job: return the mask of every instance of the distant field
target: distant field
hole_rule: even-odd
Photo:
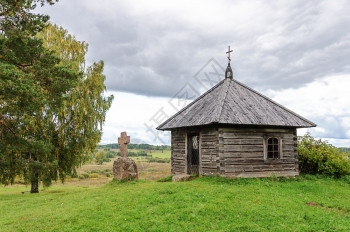
[[[278,179],[274,178],[256,179],[226,179],[215,177],[198,178],[188,182],[159,182],[143,180],[135,182],[117,183],[102,179],[105,185],[93,182],[101,179],[91,179],[69,182],[65,185],[58,184],[45,190],[38,194],[20,193],[29,189],[21,186],[0,187],[0,231],[350,231],[350,178],[337,179],[309,176],[304,176],[294,179]]]
[[[162,151],[156,150],[152,151],[150,151],[149,154],[153,156],[151,157],[167,158],[169,158],[170,160],[171,155],[171,151],[169,150],[164,150]]]
[[[128,149],[129,153],[134,153],[145,152],[153,157],[164,158],[170,159],[171,155],[171,150],[169,149],[160,150],[156,150],[138,149]],[[110,149],[110,150],[115,152],[119,152],[119,149]],[[104,150],[100,148],[96,150]]]
[[[136,149],[129,149],[129,152],[133,152],[136,153],[142,151],[146,152],[148,155],[152,155],[152,157],[166,158],[170,158],[171,156],[171,150],[152,150]],[[117,151],[119,150],[114,150]]]
[[[151,162],[143,157],[130,157],[134,159],[137,165],[140,179],[153,180],[165,177],[171,175],[171,168],[170,163],[161,163]],[[84,165],[80,168],[77,169],[78,176],[81,176],[83,173],[90,174],[90,176],[95,173],[100,174],[96,178],[106,177],[104,173],[109,172],[110,174],[110,178],[106,178],[111,180],[113,175],[112,173],[113,163],[116,157],[109,162],[105,162],[101,165],[97,164],[88,164]],[[67,181],[75,181],[74,179],[70,179]]]

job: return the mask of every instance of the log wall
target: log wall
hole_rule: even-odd
[[[186,136],[186,132],[183,130],[172,130],[171,133],[171,173],[174,174],[182,174],[186,173],[186,165],[187,161],[186,156],[186,141],[187,137]]]
[[[219,152],[218,129],[205,129],[200,132],[200,166],[199,171],[201,175],[215,175],[219,174],[219,167],[220,161]]]
[[[198,130],[200,135],[199,170],[199,175],[219,175],[227,177],[264,177],[273,175],[280,176],[294,176],[299,175],[297,153],[297,140],[296,129],[265,129],[259,128],[255,129],[249,128],[207,128]],[[172,153],[171,160],[172,174],[183,174],[187,172],[187,134],[195,132],[193,130],[179,129],[177,130],[172,130],[172,136],[171,140],[172,146]],[[271,160],[267,159],[264,153],[265,141],[270,137],[277,137],[280,141],[281,147],[279,159]]]
[[[219,128],[219,144],[220,168],[220,175],[228,177],[262,177],[274,175],[279,176],[293,176],[298,175],[297,142],[296,129],[259,129],[237,128]],[[280,158],[274,160],[266,159],[266,153],[264,156],[264,144],[268,137],[278,137],[282,145],[280,151]]]

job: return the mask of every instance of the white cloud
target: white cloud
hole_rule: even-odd
[[[324,139],[337,146],[350,146],[350,91],[345,92],[339,91],[341,86],[350,86],[350,76],[346,75],[338,75],[336,76],[330,76],[319,79],[314,82],[297,89],[273,90],[268,90],[265,94],[281,104],[312,121],[318,124],[318,128],[298,129],[298,135],[304,135],[308,130],[314,137]],[[115,142],[121,131],[127,131],[132,137],[147,143],[160,144],[164,143],[155,137],[154,133],[156,132],[155,127],[165,120],[165,118],[159,118],[158,122],[153,118],[161,108],[168,118],[176,112],[169,103],[170,98],[150,97],[128,93],[118,92],[108,92],[115,95],[115,101],[107,115],[107,120],[104,129],[104,133],[102,143],[110,143]],[[170,143],[169,138],[165,135],[159,134],[160,138],[166,143]],[[148,124],[154,131],[149,131],[144,123]]]
[[[333,138],[332,141],[336,142],[335,138],[338,139],[350,139],[350,91],[347,91],[345,87],[350,86],[350,75],[338,75],[334,76],[329,76],[315,80],[315,81],[297,89],[288,89],[276,91],[274,90],[269,90],[265,93],[276,101],[299,114],[316,123],[318,127],[309,130],[313,136],[323,138]]]
[[[46,6],[38,10],[50,15],[52,21],[65,28],[79,39],[89,43],[88,63],[98,60],[105,60],[106,88],[110,91],[118,91],[134,93],[126,97],[124,93],[118,92],[107,120],[103,140],[116,140],[120,129],[126,128],[134,133],[136,137],[150,141],[150,135],[141,130],[144,121],[153,115],[144,116],[145,112],[156,112],[160,102],[167,104],[165,99],[172,96],[187,83],[200,68],[213,56],[222,66],[226,66],[225,50],[229,44],[234,51],[231,62],[235,78],[253,88],[272,97],[277,101],[318,124],[319,128],[310,130],[317,136],[338,139],[350,138],[349,115],[350,43],[350,2],[345,0],[333,1],[304,0],[286,1],[232,1],[220,0],[216,1],[154,0],[146,1],[77,0],[73,1],[60,1],[53,6]],[[134,113],[120,115],[120,107]],[[138,106],[144,111],[137,111]],[[137,113],[139,118],[133,118]]]
[[[169,98],[153,97],[148,97],[129,93],[109,91],[108,94],[113,94],[115,98],[111,108],[107,113],[106,121],[103,130],[103,135],[101,143],[116,143],[121,132],[126,131],[131,137],[131,142],[134,143],[165,144],[170,144],[169,136],[169,132],[160,132],[154,129],[168,117],[175,113],[174,109],[169,104]],[[167,115],[163,115],[164,112]]]
[[[214,57],[224,66],[226,62],[224,50],[229,43],[233,49],[232,64],[236,76],[249,85],[265,89],[271,86],[283,89],[289,86],[295,88],[311,82],[320,76],[338,73],[350,73],[350,66],[347,61],[350,57],[350,32],[344,29],[350,26],[350,1],[295,1],[291,2],[281,1],[267,3],[263,1],[187,1],[183,0],[155,1],[119,1],[105,0],[101,2],[90,0],[77,0],[75,1],[62,1],[50,7],[46,7],[40,10],[48,13],[54,21],[90,44],[89,62],[101,59],[105,60],[107,79],[106,83],[109,90],[127,91],[145,95],[162,96],[172,96],[172,90],[181,88],[187,82],[183,77],[191,77],[209,58]],[[143,79],[142,85],[146,87],[141,89],[134,85],[135,79]],[[119,78],[128,77],[121,84]],[[162,85],[162,79],[170,85]]]

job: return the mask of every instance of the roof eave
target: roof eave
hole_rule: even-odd
[[[306,128],[317,127],[317,125],[313,123],[310,125],[306,125],[302,126],[298,125],[273,125],[255,124],[228,124],[216,122],[210,122],[212,123],[199,125],[185,126],[171,127],[167,127],[163,128],[163,126],[160,126],[155,129],[163,131],[169,131],[175,129],[189,128],[198,127],[212,126],[215,125],[221,126],[240,127],[256,127],[263,128],[261,127],[267,128],[265,127],[280,128]]]

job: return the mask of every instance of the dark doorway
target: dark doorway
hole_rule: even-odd
[[[188,174],[199,174],[199,134],[197,133],[193,133],[188,135],[187,147],[188,150],[187,155],[188,153],[187,160],[187,170]]]

